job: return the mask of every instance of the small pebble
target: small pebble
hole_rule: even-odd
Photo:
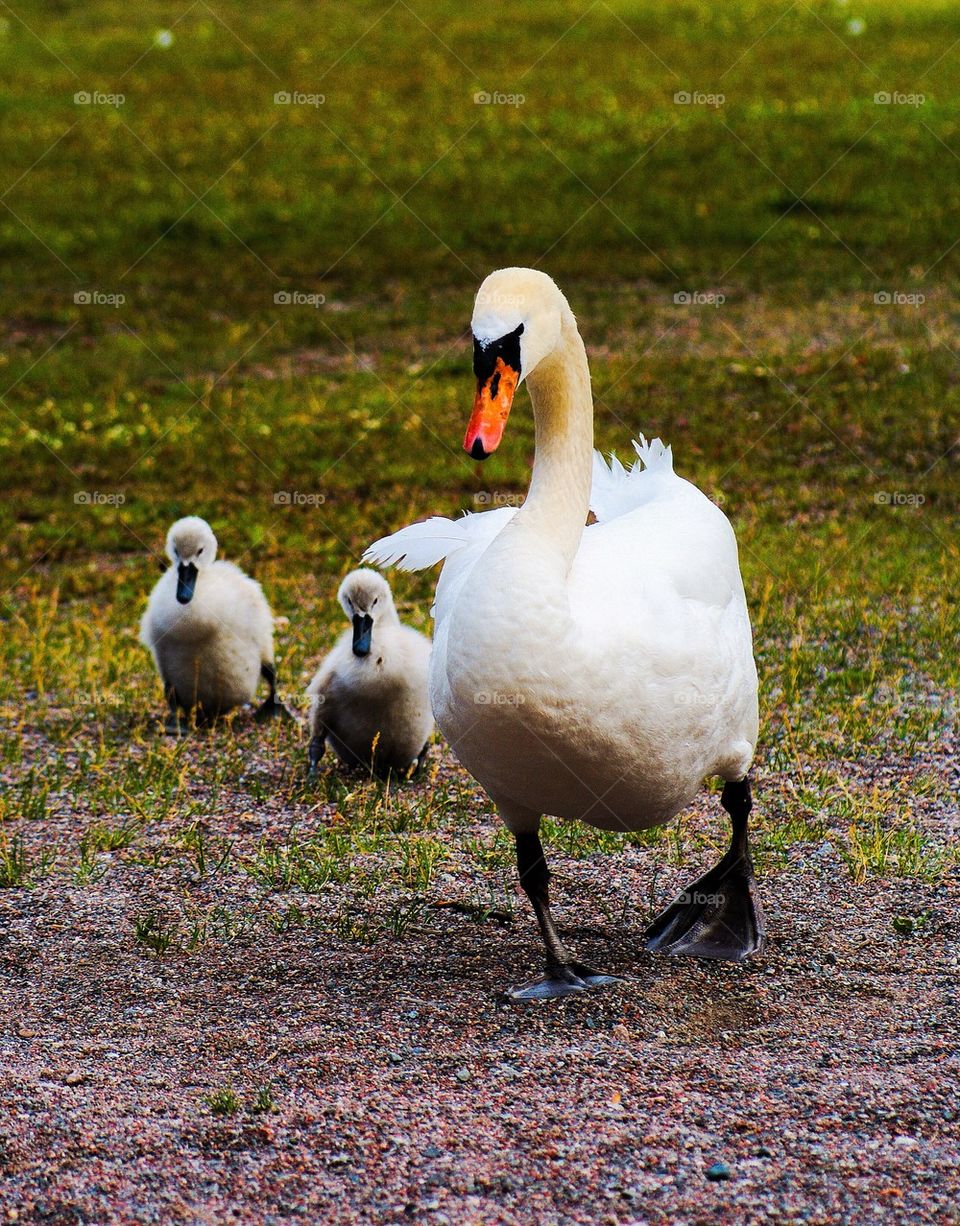
[[[68,1086],[77,1086],[87,1081],[87,1074],[79,1071],[71,1071],[65,1078],[65,1084]]]
[[[729,1166],[722,1162],[717,1162],[708,1168],[706,1172],[706,1178],[713,1182],[729,1180],[731,1176],[731,1172]]]
[[[470,1080],[471,1076],[470,1070],[465,1067],[462,1067],[457,1070],[455,1075],[457,1080],[461,1082],[466,1082]]]

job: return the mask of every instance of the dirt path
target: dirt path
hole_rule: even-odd
[[[471,1223],[960,1222],[960,1142],[957,888],[896,881],[854,885],[829,855],[807,854],[762,885],[772,940],[763,957],[743,968],[658,959],[639,952],[644,915],[628,901],[648,897],[653,857],[644,849],[566,864],[558,883],[559,917],[581,956],[627,977],[618,989],[542,1006],[500,1004],[495,990],[532,973],[537,954],[532,923],[521,909],[513,923],[477,922],[451,909],[426,911],[398,938],[360,947],[306,928],[260,932],[186,956],[156,959],[133,946],[130,917],[165,899],[163,880],[146,868],[117,869],[94,888],[52,884],[0,892],[2,1085],[0,1211],[10,1223],[386,1222]],[[233,1114],[216,1116],[203,1096],[231,1086],[243,1105]],[[622,922],[605,917],[599,905],[612,892],[629,906]],[[891,917],[928,912],[914,935],[897,934]],[[667,893],[691,874],[688,867],[661,875],[656,888]],[[274,1106],[254,1111],[256,1092],[267,1085]]]

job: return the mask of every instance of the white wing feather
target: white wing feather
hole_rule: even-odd
[[[516,508],[499,508],[485,512],[472,514],[467,512],[457,520],[437,516],[406,527],[373,543],[364,553],[363,560],[382,566],[391,565],[409,571],[426,569],[440,561],[446,562],[438,581],[434,607],[431,611],[439,622],[444,603],[452,600],[475,563],[516,512]]]
[[[427,520],[415,523],[376,541],[365,550],[362,561],[382,566],[395,566],[404,571],[415,571],[429,568],[468,544],[470,539],[469,520],[477,517],[464,517],[457,521],[441,516],[434,516]]]
[[[363,556],[363,561],[382,566],[395,566],[402,570],[411,571],[426,569],[465,548],[483,551],[515,513],[515,508],[499,508],[478,514],[466,513],[458,519],[437,516],[415,523],[379,539],[369,546]],[[616,456],[611,456],[609,466],[599,452],[594,453],[590,507],[599,522],[604,522],[626,514],[654,498],[661,492],[663,479],[676,480],[673,470],[671,448],[657,438],[649,442],[642,435],[633,444],[639,458],[628,470]]]
[[[676,480],[672,463],[672,450],[658,438],[648,443],[642,434],[633,444],[639,458],[629,470],[614,456],[610,457],[609,467],[599,452],[594,452],[594,457],[590,507],[599,522],[605,522],[627,514],[658,496],[664,490],[663,481]]]
[[[368,547],[363,556],[363,561],[382,566],[395,566],[402,570],[413,571],[426,569],[466,549],[478,556],[497,535],[516,512],[516,508],[498,508],[484,513],[465,513],[457,520],[437,516],[410,525],[376,541]]]
[[[449,606],[472,568],[517,511],[508,507],[474,514],[466,513],[456,520],[438,516],[410,525],[371,544],[364,553],[362,561],[381,566],[393,566],[406,571],[424,570],[442,561],[446,564],[439,580],[436,595],[436,607]],[[590,506],[598,522],[604,523],[624,516],[665,493],[665,483],[679,482],[673,471],[671,449],[655,438],[648,444],[642,435],[633,445],[639,458],[629,470],[614,456],[608,465],[599,452],[595,451]]]

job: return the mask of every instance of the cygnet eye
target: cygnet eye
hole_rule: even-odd
[[[378,599],[380,598],[374,598],[372,605],[374,606],[378,603]]]
[[[200,547],[197,551],[198,556],[202,554],[203,552],[203,547]]]

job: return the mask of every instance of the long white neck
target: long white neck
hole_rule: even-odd
[[[527,380],[535,419],[535,457],[529,493],[515,521],[518,529],[539,534],[559,552],[567,570],[577,554],[588,511],[592,472],[593,410],[588,361],[572,312],[563,308],[560,339],[555,350],[538,364]]]

